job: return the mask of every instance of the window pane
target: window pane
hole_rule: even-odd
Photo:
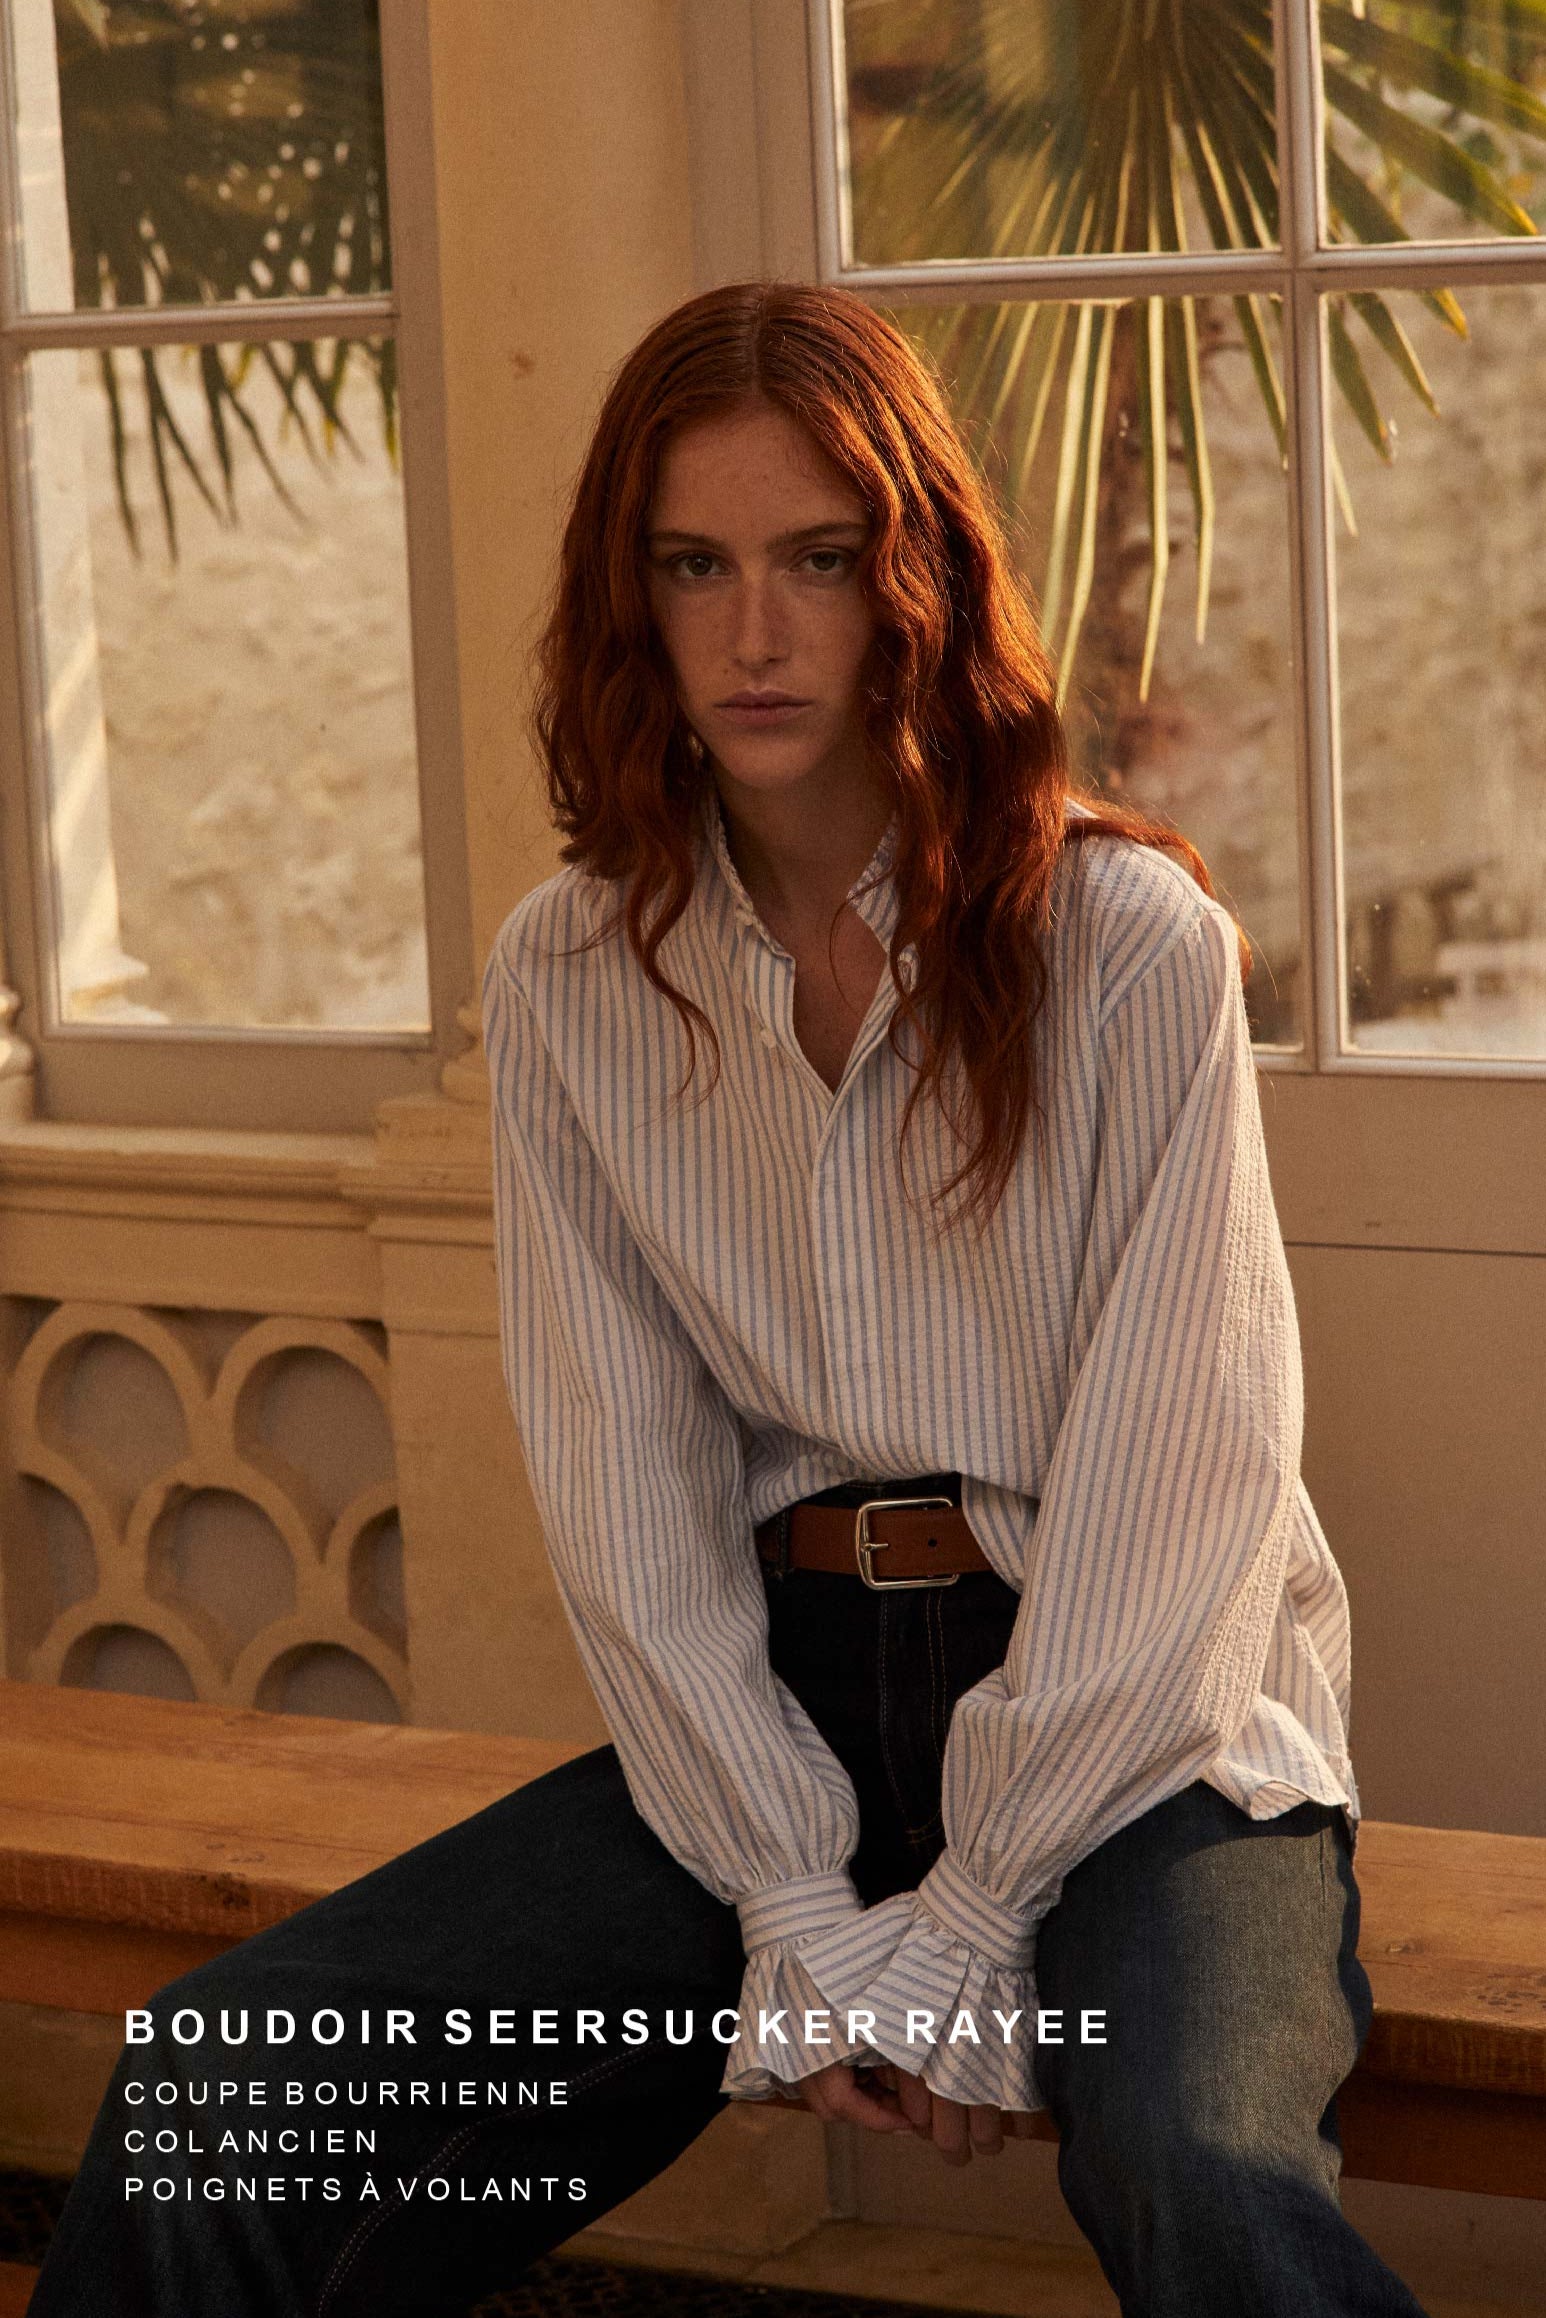
[[[25,299],[34,310],[382,290],[389,284],[377,0],[9,0],[21,186]]]
[[[1330,237],[1336,241],[1463,240],[1537,231],[1546,212],[1546,11],[1487,0],[1323,0],[1320,17],[1327,127],[1327,203]]]
[[[27,413],[43,648],[60,1012],[65,1022],[424,1029],[429,1022],[401,484],[386,437],[394,405],[391,342],[322,341],[155,352],[43,352],[29,359]]]
[[[843,14],[854,260],[861,265],[1076,252],[1274,245],[1278,238],[1271,7],[1263,0],[1230,6],[1154,6],[1135,0],[845,0]]]
[[[1342,401],[1335,426],[1356,536],[1339,520],[1337,545],[1350,1035],[1354,1049],[1456,1055],[1546,1056],[1546,407],[1540,394],[1540,349],[1546,342],[1546,288],[1467,288],[1457,295],[1470,336],[1463,340],[1415,293],[1387,300],[1409,331],[1442,415],[1431,416],[1357,331],[1381,409],[1399,411],[1399,454],[1384,464]]]
[[[1257,953],[1247,995],[1257,1038],[1286,1045],[1300,1038],[1300,920],[1285,476],[1263,381],[1281,375],[1276,318],[1268,304],[1212,300],[1145,300],[1118,308],[1021,305],[893,308],[894,318],[936,354],[960,414],[1013,521],[1017,548],[1068,682],[1067,712],[1077,772],[1112,796],[1162,815],[1197,845]],[[1162,592],[1155,589],[1148,414],[1163,396],[1160,537],[1169,563]],[[1207,582],[1199,589],[1198,506],[1212,509],[1200,541]],[[1197,638],[1200,599],[1207,633]]]

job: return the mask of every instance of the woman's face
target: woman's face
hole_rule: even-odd
[[[665,447],[647,525],[648,583],[653,614],[673,669],[682,711],[725,776],[755,792],[801,790],[814,804],[838,785],[866,779],[866,753],[860,710],[860,676],[875,625],[857,576],[869,525],[862,500],[810,436],[780,408],[761,401],[683,429]]]

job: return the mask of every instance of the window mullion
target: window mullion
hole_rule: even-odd
[[[1301,799],[1301,927],[1306,986],[1303,1017],[1307,1065],[1319,1068],[1338,1053],[1342,1042],[1343,924],[1340,865],[1336,638],[1331,533],[1328,385],[1317,281],[1309,267],[1322,243],[1321,142],[1324,134],[1319,58],[1313,0],[1274,0],[1278,58],[1280,212],[1285,256],[1290,269],[1287,306],[1291,598],[1297,650],[1296,747]]]
[[[14,315],[4,330],[9,342],[23,352],[106,345],[128,347],[387,336],[393,332],[398,318],[398,298],[390,294],[228,301],[186,306],[120,306]]]
[[[464,745],[448,454],[449,427],[441,317],[443,304],[438,238],[424,227],[435,215],[435,162],[430,29],[426,10],[388,6],[380,21],[386,161],[392,231],[393,283],[404,310],[397,336],[404,517],[431,1027],[441,1051],[452,1054],[458,1045],[458,1009],[475,999],[478,960],[474,956],[466,804],[467,770]]]
[[[1479,278],[1490,286],[1546,280],[1546,236],[1518,237],[1512,240],[1441,243],[1401,242],[1325,246],[1304,261],[1306,271],[1322,293],[1383,288],[1416,291],[1428,288],[1445,288]]]
[[[929,260],[918,263],[844,267],[838,278],[856,292],[923,303],[1002,298],[1020,293],[1076,300],[1114,300],[1174,294],[1275,295],[1282,291],[1285,266],[1280,254],[1267,248],[1170,252],[1099,253],[986,260]]]
[[[808,0],[805,22],[811,57],[813,137],[819,193],[821,275],[879,304],[957,308],[966,343],[996,307],[1117,305],[1146,298],[1271,299],[1280,305],[1286,394],[1288,580],[1294,661],[1289,692],[1297,830],[1302,1049],[1282,1050],[1284,1064],[1301,1070],[1539,1071],[1539,1061],[1472,1050],[1452,1056],[1354,1046],[1349,1023],[1349,930],[1339,640],[1338,577],[1348,569],[1337,513],[1344,486],[1337,457],[1358,429],[1339,440],[1332,423],[1344,415],[1340,344],[1327,325],[1343,304],[1460,288],[1491,292],[1523,284],[1546,296],[1546,235],[1507,234],[1521,218],[1473,207],[1492,239],[1407,242],[1378,215],[1359,222],[1390,241],[1332,242],[1326,171],[1328,105],[1322,66],[1320,0],[1272,0],[1280,241],[1269,247],[988,256],[995,234],[963,229],[949,245],[983,254],[895,263],[855,263],[849,208],[847,70],[841,0]],[[935,39],[913,53],[908,37],[863,53],[882,75],[855,100],[903,120],[914,78],[940,69]],[[1288,750],[1280,712],[1273,768],[1279,810],[1286,821]],[[1286,874],[1272,887],[1285,950],[1294,942]],[[1376,431],[1366,403],[1350,385],[1354,414]],[[933,34],[947,29],[946,12],[923,10]],[[1426,231],[1442,228],[1430,205],[1417,213]],[[886,94],[886,58],[905,78]],[[1361,894],[1363,872],[1356,846],[1351,882]],[[907,191],[888,184],[884,198],[907,205]],[[1358,591],[1350,585],[1344,608],[1350,621]],[[1346,626],[1348,648],[1368,640]],[[1287,828],[1278,822],[1277,848],[1286,851]],[[1282,565],[1270,577],[1281,603]],[[909,247],[881,233],[880,248]],[[1528,983],[1533,955],[1517,969]]]
[[[15,94],[16,64],[13,48],[14,30],[9,10],[0,15],[0,210],[8,220],[16,209],[19,163]],[[19,234],[9,230],[0,233],[0,333],[12,325],[21,305],[22,252]]]
[[[847,147],[847,95],[842,53],[841,0],[809,0],[807,15],[815,173],[819,278],[830,281],[843,277],[853,255]]]

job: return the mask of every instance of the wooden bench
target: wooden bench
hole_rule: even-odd
[[[574,1749],[516,1738],[343,1722],[0,1681],[0,1999],[111,2015],[143,2002],[161,1984],[566,1760]],[[1546,1840],[1364,1821],[1356,1855],[1363,1905],[1361,1951],[1377,2004],[1366,2052],[1338,2099],[1348,2176],[1546,2198]]]

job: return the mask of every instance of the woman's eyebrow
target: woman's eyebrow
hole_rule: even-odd
[[[869,527],[864,521],[836,518],[777,535],[766,544],[774,548],[794,547],[816,539],[839,535],[859,540],[866,537]],[[650,530],[646,542],[651,548],[671,543],[683,544],[723,551],[725,543],[703,533],[665,528]]]

